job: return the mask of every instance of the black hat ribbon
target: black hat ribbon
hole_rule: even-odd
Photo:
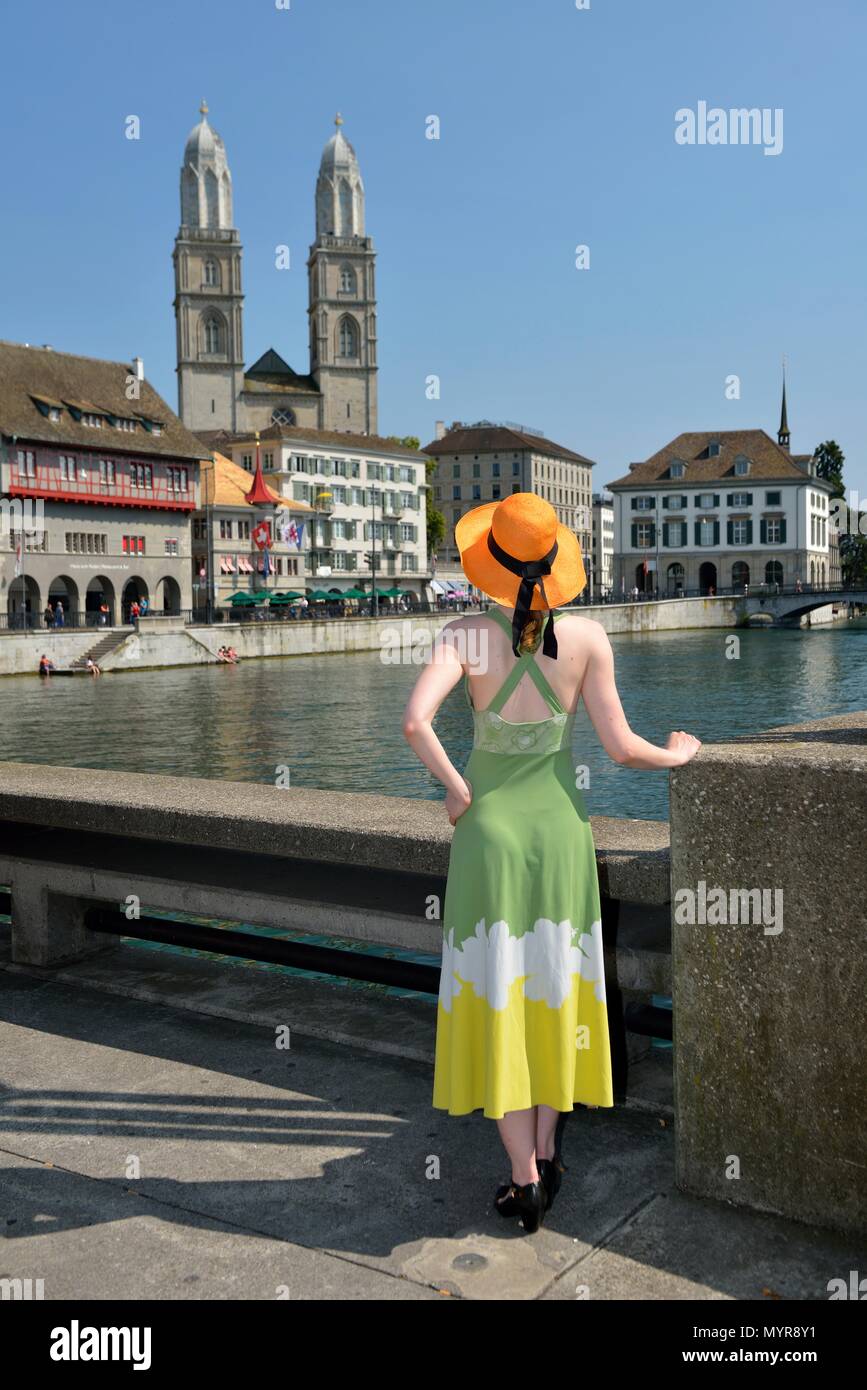
[[[489,531],[487,539],[488,548],[494,558],[503,566],[521,579],[512,619],[512,647],[515,657],[519,656],[519,643],[525,626],[531,615],[531,607],[534,589],[538,585],[545,606],[549,607],[544,587],[544,577],[551,574],[553,562],[558,552],[558,541],[541,559],[521,561],[507,552],[494,539],[493,532]],[[554,659],[558,658],[558,647],[554,627],[553,612],[551,612],[545,626],[542,648],[544,655]]]

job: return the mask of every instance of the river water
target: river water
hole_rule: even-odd
[[[401,714],[419,667],[384,664],[377,653],[248,660],[238,666],[205,666],[45,681],[27,675],[0,680],[0,759],[274,784],[278,768],[288,768],[291,786],[441,799],[442,788],[415,758],[401,734]],[[625,711],[635,732],[661,743],[673,728],[684,728],[706,743],[801,720],[867,708],[867,619],[803,629],[739,630],[740,658],[726,659],[726,629],[612,637],[618,683]],[[589,767],[589,786],[585,794],[590,814],[667,819],[668,773],[643,773],[617,767],[605,755],[582,708],[578,711],[574,743],[575,762]],[[462,768],[471,748],[472,720],[460,684],[442,707],[435,727],[454,762]]]

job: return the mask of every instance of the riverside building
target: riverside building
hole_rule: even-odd
[[[304,531],[303,557],[307,577],[316,588],[339,595],[350,589],[370,593],[375,572],[377,588],[400,588],[421,599],[429,597],[426,520],[426,460],[418,451],[385,438],[278,425],[261,432],[259,444],[264,480],[290,511],[300,503],[311,509]],[[248,474],[256,470],[256,434],[240,433],[204,437]]]
[[[177,613],[192,607],[190,519],[198,503],[199,465],[207,453],[144,378],[143,364],[107,361],[2,341],[0,355],[0,622],[11,627],[43,625],[48,607],[67,624],[110,624],[127,621],[133,600],[147,600],[150,613]]]
[[[591,581],[591,510],[593,461],[521,425],[483,421],[472,424],[454,422],[448,430],[438,425],[437,436],[423,451],[438,463],[431,480],[432,503],[445,517],[445,537],[437,558],[435,592],[468,590],[454,538],[454,526],[464,513],[486,502],[497,501],[514,492],[533,492],[551,502],[559,520],[580,538],[589,585]]]
[[[299,500],[288,501],[262,480],[257,487],[251,473],[217,452],[201,466],[200,506],[192,518],[192,587],[196,611],[207,610],[208,606],[228,606],[232,594],[288,591],[304,592],[307,578],[305,525],[313,515],[313,507]],[[264,552],[255,543],[255,531],[259,520],[267,522],[272,542],[268,550],[267,574]]]
[[[628,474],[607,485],[614,497],[614,593],[643,592],[665,595],[722,593],[762,587],[823,586],[838,580],[839,568],[828,515],[833,485],[816,475],[812,456],[790,454],[785,397],[777,443],[762,429],[680,434],[645,461],[632,464]]]

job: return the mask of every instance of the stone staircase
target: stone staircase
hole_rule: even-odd
[[[101,660],[125,641],[133,629],[114,629],[108,632],[93,646],[84,652],[70,663],[69,670],[86,670],[88,658],[92,659],[96,664],[100,664]]]

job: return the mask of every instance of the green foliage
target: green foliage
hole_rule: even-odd
[[[818,445],[814,451],[813,458],[816,470],[816,475],[832,483],[835,487],[834,496],[842,496],[844,491],[842,476],[845,459],[840,447],[834,440],[828,440]]]

